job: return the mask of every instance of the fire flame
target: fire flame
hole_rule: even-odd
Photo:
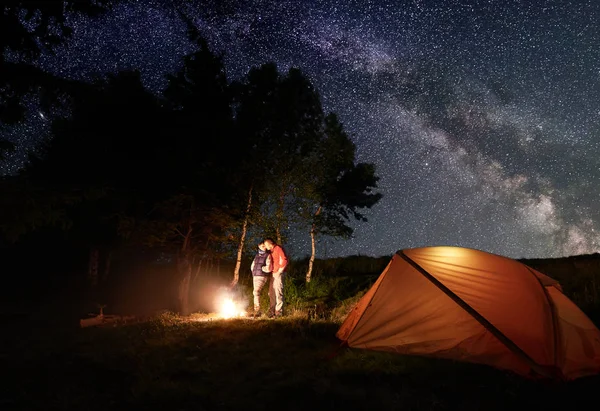
[[[230,318],[244,316],[245,314],[244,310],[242,310],[236,302],[231,298],[225,297],[227,298],[223,298],[220,304],[219,311],[220,316],[227,319]]]

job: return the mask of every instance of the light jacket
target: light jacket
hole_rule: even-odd
[[[279,245],[275,245],[271,251],[271,256],[273,267],[272,271],[275,276],[279,273],[280,269],[282,274],[288,263],[288,259],[283,249]]]

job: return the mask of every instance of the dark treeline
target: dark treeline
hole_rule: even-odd
[[[374,206],[380,199],[374,165],[356,162],[355,146],[334,113],[325,113],[317,90],[298,68],[281,73],[273,63],[252,68],[243,79],[234,83],[227,78],[221,57],[212,51],[190,23],[189,36],[196,49],[183,58],[181,71],[167,75],[167,87],[158,95],[144,88],[138,71],[107,74],[84,82],[67,81],[37,68],[34,63],[41,52],[65,41],[71,35],[64,19],[64,11],[99,15],[117,1],[10,1],[3,2],[0,24],[0,128],[16,124],[28,116],[23,100],[34,95],[52,121],[51,130],[29,154],[29,160],[18,174],[0,178],[0,257],[3,263],[3,302],[17,310],[26,306],[44,307],[48,299],[61,300],[65,308],[78,316],[96,308],[95,304],[106,304],[110,310],[143,311],[164,307],[186,313],[201,306],[199,294],[217,278],[222,284],[249,281],[248,267],[259,239],[269,235],[285,246],[290,230],[303,231],[313,244],[309,258],[292,262],[289,271],[294,287],[323,275],[343,277],[379,275],[390,257],[372,258],[362,256],[317,260],[317,239],[322,236],[350,237],[350,220],[366,221],[360,210]],[[595,310],[599,302],[598,256],[549,260],[523,260],[561,282],[567,295],[586,310]],[[0,139],[0,159],[15,147],[14,143]]]
[[[30,152],[28,162],[18,174],[2,177],[0,189],[0,230],[6,276],[24,288],[32,299],[36,289],[45,294],[67,290],[89,300],[90,290],[107,289],[113,275],[129,275],[141,287],[156,270],[170,271],[170,282],[157,282],[154,288],[177,296],[179,312],[190,312],[190,283],[210,272],[227,270],[234,286],[259,238],[269,235],[284,245],[291,229],[306,233],[312,242],[312,255],[304,276],[310,282],[318,236],[348,237],[353,233],[348,223],[353,219],[366,221],[360,210],[374,206],[380,198],[374,165],[356,162],[354,145],[334,113],[324,113],[318,91],[298,68],[281,73],[273,63],[252,68],[240,82],[228,81],[221,57],[212,52],[191,23],[188,34],[196,49],[184,58],[181,71],[168,75],[166,88],[157,96],[144,87],[138,71],[107,74],[85,82],[66,81],[35,68],[35,56],[70,37],[68,27],[64,24],[62,1],[34,2],[12,1],[3,6],[1,49],[23,57],[17,63],[1,57],[0,117],[5,125],[21,122],[27,116],[22,97],[35,94],[52,118],[51,133]],[[114,2],[78,2],[64,2],[69,11],[91,14],[101,13]],[[0,155],[14,148],[13,142],[1,141]],[[26,20],[38,27],[34,30],[24,30]],[[221,267],[221,261],[234,261],[233,266]]]
[[[600,324],[600,254],[596,253],[595,254],[581,255],[559,258],[537,259],[522,259],[520,261],[546,274],[560,282],[564,293],[589,315],[597,324]]]

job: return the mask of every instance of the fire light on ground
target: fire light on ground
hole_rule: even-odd
[[[246,310],[248,306],[248,299],[241,290],[231,287],[223,286],[216,290],[206,291],[201,298],[205,299],[209,298],[212,302],[210,312],[206,313],[196,313],[191,320],[198,322],[223,320],[248,317]]]

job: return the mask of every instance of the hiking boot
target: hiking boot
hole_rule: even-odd
[[[254,318],[258,318],[263,314],[259,311],[261,310],[254,310],[253,314],[251,315],[253,319]]]

